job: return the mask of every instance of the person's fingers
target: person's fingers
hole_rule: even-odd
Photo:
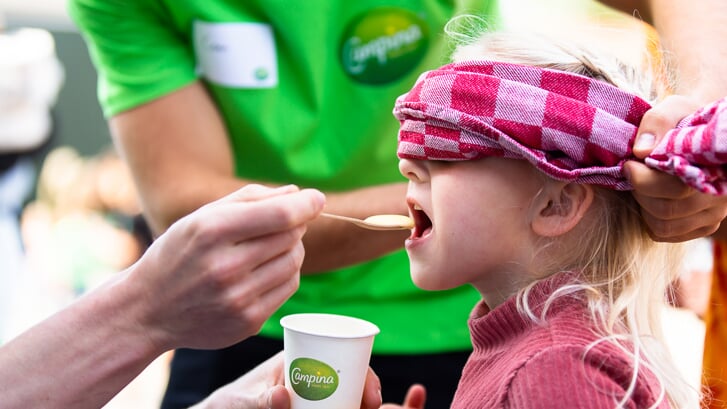
[[[686,185],[678,178],[650,168],[640,163],[630,161],[625,164],[626,174],[634,187],[633,196],[640,205],[642,217],[648,228],[650,236],[657,241],[676,242],[694,239],[712,234],[717,230],[727,214],[727,198],[714,196],[700,193]]]
[[[633,148],[633,152],[636,157],[643,159],[648,155],[669,130],[675,128],[679,121],[688,115],[696,111],[700,106],[698,103],[685,96],[674,95],[669,97],[645,113],[640,123],[637,136]]]
[[[302,261],[304,251],[302,244],[288,254],[284,254],[272,260],[253,272],[255,277],[262,277],[258,282],[252,285],[239,286],[239,290],[235,292],[234,299],[239,301],[240,307],[249,321],[262,323],[290,297],[298,289],[300,281],[299,269]]]
[[[276,234],[286,234],[295,233],[293,241],[299,240],[308,222],[317,216],[323,208],[325,199],[321,192],[313,190],[306,190],[254,202],[244,203],[217,204],[205,209],[201,209],[173,226],[170,230],[181,230],[175,236],[188,238],[181,245],[198,254],[210,254],[209,249],[220,249],[225,242],[231,245],[240,244],[254,248],[257,239],[268,240]],[[263,251],[241,249],[242,255],[258,260],[251,262],[256,265],[264,261],[283,250],[270,246],[266,252],[267,243],[261,247]]]
[[[717,231],[724,217],[720,208],[712,207],[696,214],[681,218],[665,220],[654,216],[642,210],[642,217],[648,228],[648,233],[655,241],[668,242],[681,242],[708,236]]]
[[[267,406],[262,407],[259,409],[290,409],[291,401],[289,393],[285,387],[281,385],[276,385],[271,388],[268,392]]]
[[[636,161],[628,161],[623,168],[634,189],[633,194],[640,206],[642,217],[648,228],[650,236],[658,241],[675,242],[689,240],[711,234],[718,229],[727,212],[727,200],[700,193],[689,187],[678,178],[650,168]],[[642,159],[648,156],[670,130],[675,128],[682,119],[698,110],[700,103],[686,96],[672,95],[648,111],[641,120],[633,150],[635,156]]]
[[[710,224],[721,221],[725,212],[724,206],[727,202],[726,198],[700,193],[684,184],[676,177],[648,168],[644,165],[629,161],[626,165],[629,169],[628,174],[634,188],[633,194],[645,213],[664,221],[681,219],[704,213],[703,221],[712,219]]]
[[[369,367],[368,370],[365,382],[361,405],[361,409],[377,409],[381,407],[382,403],[381,387],[380,380],[372,368]]]
[[[641,163],[634,161],[627,161],[624,165],[624,170],[635,191],[643,197],[648,197],[670,199],[683,199],[697,192],[683,183],[679,178],[651,168]]]
[[[325,203],[325,197],[321,192],[311,189],[307,189],[297,192],[274,196],[252,202],[225,204],[209,211],[216,211],[217,218],[209,217],[199,223],[201,228],[207,228],[213,231],[212,235],[218,240],[223,239],[234,241],[240,241],[282,231],[308,222],[318,216]]]
[[[248,184],[220,199],[216,202],[244,202],[260,200],[271,197],[295,192],[301,190],[295,185],[287,185],[275,187],[270,187],[258,184]]]
[[[175,347],[208,347],[218,342],[220,347],[256,333],[265,320],[296,291],[299,285],[299,271],[303,261],[304,251],[300,238],[306,228],[302,226],[293,230],[253,241],[255,245],[251,247],[248,242],[235,246],[224,247],[201,253],[177,267],[167,267],[172,271],[178,272],[179,278],[173,278],[172,284],[163,285],[167,280],[159,280],[143,288],[164,288],[163,292],[146,290],[148,308],[152,313],[148,318],[153,323],[148,326],[164,329],[155,333],[161,345],[171,344]],[[208,341],[200,328],[205,325],[209,327]],[[185,316],[193,319],[178,319],[178,311],[185,311]],[[142,284],[148,284],[148,274],[143,276]],[[161,304],[164,308],[152,307]],[[209,331],[214,331],[215,335],[209,335]]]
[[[425,405],[426,397],[426,390],[423,385],[417,384],[413,384],[409,389],[406,395],[404,403],[404,407],[408,409],[424,409]]]
[[[407,392],[403,405],[393,404],[388,404],[382,405],[380,409],[424,409],[425,405],[426,397],[426,391],[423,385],[417,384],[413,384]]]
[[[301,240],[307,228],[305,224],[291,229],[243,241],[226,247],[220,246],[216,251],[201,255],[200,257],[208,257],[207,264],[216,270],[222,280],[226,274],[232,275],[231,279],[236,280],[240,278],[235,276],[248,271],[257,270],[262,265],[288,252],[296,246],[302,244]]]
[[[271,372],[276,375],[272,378],[272,382],[275,384],[283,385],[285,377],[284,368],[284,359],[285,357],[284,350],[281,350],[272,357],[267,360],[266,363],[270,369]]]

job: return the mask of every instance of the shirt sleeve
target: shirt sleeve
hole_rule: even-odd
[[[105,116],[109,117],[169,93],[191,83],[197,78],[192,43],[187,26],[193,23],[176,21],[171,11],[155,0],[70,0],[68,4],[70,15],[86,40],[90,55],[98,73],[98,94]]]
[[[583,348],[550,349],[542,352],[531,359],[514,375],[507,393],[507,408],[528,409],[555,409],[566,408],[613,409],[625,395],[632,376],[631,366],[628,361],[591,350],[587,356],[583,357]],[[644,384],[646,377],[640,376],[635,390],[622,407],[634,409],[648,407],[654,403],[654,396],[649,385]]]

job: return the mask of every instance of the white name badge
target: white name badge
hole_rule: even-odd
[[[195,52],[197,60],[197,69],[202,76],[214,83],[225,86],[243,88],[271,88],[278,85],[278,74],[275,41],[272,28],[269,24],[257,23],[213,23],[194,21],[194,34]]]

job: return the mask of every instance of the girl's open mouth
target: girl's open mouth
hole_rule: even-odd
[[[431,220],[418,204],[412,203],[410,207],[410,211],[415,224],[412,234],[411,238],[416,239],[424,236],[432,230],[432,224]]]

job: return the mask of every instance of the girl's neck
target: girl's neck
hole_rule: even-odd
[[[485,304],[492,310],[507,300],[529,284],[538,279],[538,277],[521,272],[513,271],[503,271],[503,272],[492,274],[487,274],[486,278],[472,284],[480,293]]]

